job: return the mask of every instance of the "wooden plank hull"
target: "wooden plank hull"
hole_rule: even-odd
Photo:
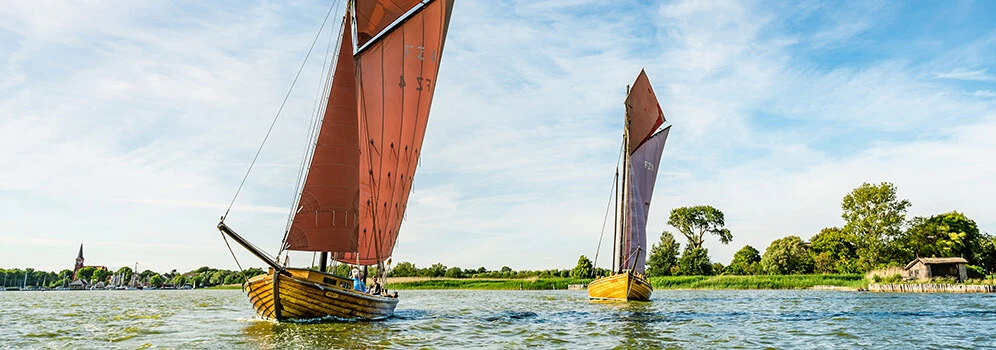
[[[301,269],[288,269],[291,275],[275,274],[272,269],[269,273],[252,278],[244,284],[243,288],[258,315],[263,318],[278,321],[328,319],[350,319],[379,320],[392,316],[398,302],[398,298],[370,295],[352,290],[352,280],[311,270]]]
[[[649,301],[652,293],[652,287],[648,281],[642,276],[626,272],[598,279],[588,284],[588,294],[590,299],[595,300],[641,301]]]

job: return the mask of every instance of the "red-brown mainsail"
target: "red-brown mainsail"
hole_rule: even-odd
[[[360,187],[359,248],[353,251],[340,251],[345,254],[341,261],[363,265],[373,265],[387,260],[391,255],[397,239],[420,154],[427,123],[453,0],[441,0],[431,2],[361,50],[356,59],[359,90],[360,146]],[[357,3],[357,22],[364,15]]]

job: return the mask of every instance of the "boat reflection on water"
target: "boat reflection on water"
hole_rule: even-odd
[[[630,301],[626,302],[614,300],[591,300],[589,303],[598,307],[599,321],[612,325],[606,330],[606,334],[618,339],[619,343],[613,347],[620,348],[662,348],[687,347],[687,343],[683,343],[678,339],[671,336],[678,329],[681,324],[687,323],[687,320],[666,311],[650,301]],[[656,302],[661,302],[658,298]]]
[[[262,349],[307,348],[364,348],[402,345],[392,341],[392,336],[397,334],[398,330],[391,327],[388,321],[375,322],[342,320],[304,323],[284,322],[279,323],[253,318],[242,330],[246,344],[253,344]]]

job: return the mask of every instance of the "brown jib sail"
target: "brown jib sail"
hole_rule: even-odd
[[[349,4],[343,23],[332,85],[303,180],[281,250],[323,252],[320,267],[325,263],[324,252],[331,252],[337,261],[363,266],[378,264],[391,257],[398,236],[419,159],[452,7],[453,0],[357,0]],[[289,268],[257,248],[227,226],[223,218],[217,227],[271,267],[268,274],[254,277],[244,284],[244,288],[259,316],[276,320],[320,318],[325,317],[380,319],[392,315],[398,302],[396,296],[374,295],[355,290],[350,279],[316,270]],[[353,37],[359,46],[354,49]]]
[[[357,232],[359,212],[359,166],[360,160],[355,65],[352,59],[352,36],[349,29],[351,21],[348,15],[344,20],[344,28],[328,100],[311,161],[285,243],[287,249],[305,251],[350,251],[358,248]]]

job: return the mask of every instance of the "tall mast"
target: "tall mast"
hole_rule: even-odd
[[[619,170],[617,166],[613,185],[615,190],[614,203],[615,207],[613,213],[614,217],[613,236],[613,242],[612,247],[613,251],[612,258],[612,268],[613,274],[616,270],[618,258],[617,249],[619,234],[619,196]]]
[[[620,194],[620,202],[621,200],[619,219],[619,238],[617,246],[618,253],[616,258],[619,259],[617,272],[621,272],[624,268],[625,263],[624,259],[625,255],[625,240],[628,217],[628,201],[629,177],[629,164],[630,160],[629,143],[629,114],[627,110],[624,114],[624,137],[623,166],[622,180],[620,184],[621,189]],[[630,92],[630,86],[627,84],[626,91],[628,96]]]

